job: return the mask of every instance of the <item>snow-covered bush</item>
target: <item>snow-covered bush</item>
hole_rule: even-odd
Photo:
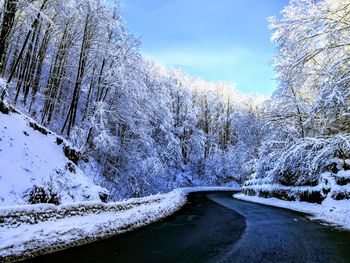
[[[53,204],[58,205],[60,202],[59,198],[56,192],[50,186],[45,189],[46,188],[42,187],[34,186],[31,190],[28,196],[28,203],[30,204],[49,203]]]
[[[288,186],[302,186],[307,185],[311,186],[316,185],[319,183],[320,174],[326,171],[330,171],[335,173],[343,169],[350,169],[348,162],[350,158],[350,135],[338,135],[330,138],[308,138],[300,140],[295,143],[283,148],[279,151],[275,151],[260,160],[257,167],[257,177],[262,178],[267,177],[271,178],[273,182]]]
[[[228,151],[218,151],[217,153],[210,155],[205,164],[205,176],[207,183],[212,186],[219,185],[225,185],[228,183],[242,183],[242,171],[242,167],[238,165],[239,163],[234,157],[236,151],[232,150]]]

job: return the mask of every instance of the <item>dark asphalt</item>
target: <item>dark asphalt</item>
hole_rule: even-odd
[[[121,235],[111,239],[63,251],[33,259],[31,262],[250,262],[350,262],[350,233],[331,228],[308,220],[303,214],[281,209],[234,200],[231,193],[195,193],[190,196],[190,203],[174,215],[161,222],[153,224],[133,232]]]
[[[227,247],[225,251],[211,261],[216,262],[301,262],[350,262],[350,232],[346,232],[331,228],[309,220],[302,214],[288,210],[255,204],[242,201],[234,200],[229,196],[225,196],[221,194],[209,194],[208,197],[212,200],[226,207],[234,210],[245,217],[246,221],[246,229],[240,240],[232,246]]]

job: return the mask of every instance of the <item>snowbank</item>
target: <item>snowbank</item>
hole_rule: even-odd
[[[340,161],[336,159],[326,161],[332,164],[332,171],[327,171],[318,175],[318,183],[314,186],[287,186],[275,183],[268,178],[250,179],[243,185],[241,194],[236,194],[234,197],[238,199],[294,210],[312,215],[312,219],[317,219],[342,228],[350,230],[350,171],[348,168],[348,161]]]
[[[186,195],[193,192],[212,191],[236,191],[240,189],[236,187],[231,188],[225,187],[200,187],[196,188],[186,188],[178,189],[166,194],[160,194],[143,198],[131,199],[123,202],[107,203],[109,204],[88,202],[63,205],[59,206],[47,205],[32,205],[3,208],[0,211],[0,261],[6,261],[32,257],[42,254],[51,252],[87,243],[106,238],[117,234],[126,232],[159,220],[174,213],[186,203],[187,200]],[[33,220],[30,219],[33,214],[39,215]],[[17,221],[13,219],[20,215],[22,219]],[[61,217],[59,216],[66,213],[66,216]],[[29,219],[25,221],[26,214]]]
[[[9,114],[4,114],[0,113],[0,206],[7,206],[25,204],[29,202],[30,195],[33,190],[40,190],[49,196],[54,194],[59,199],[59,203],[64,203],[84,201],[100,201],[99,193],[106,193],[106,190],[94,184],[73,161],[68,159],[63,151],[69,151],[70,147],[68,142],[37,124],[35,121],[19,113],[10,112]]]
[[[255,196],[249,196],[242,194],[235,194],[233,197],[240,200],[246,201],[288,209],[312,215],[311,216],[311,219],[324,221],[331,225],[345,229],[350,230],[350,200],[339,200],[337,201],[329,197],[322,202],[322,204],[316,204],[304,202],[296,201],[287,201],[275,198],[266,198]]]

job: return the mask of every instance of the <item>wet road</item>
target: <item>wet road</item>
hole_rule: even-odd
[[[350,262],[350,233],[331,228],[310,221],[302,214],[286,210],[239,201],[232,198],[232,193],[196,193],[189,196],[190,203],[176,214],[161,222],[110,239],[36,258],[30,262]]]

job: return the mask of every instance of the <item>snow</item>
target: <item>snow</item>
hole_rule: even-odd
[[[185,198],[177,190],[168,194],[164,195],[160,202],[153,202],[146,204],[136,205],[130,209],[120,212],[106,212],[99,214],[89,214],[81,216],[76,216],[53,221],[40,222],[34,225],[28,224],[22,224],[17,227],[0,227],[0,255],[4,258],[11,256],[23,254],[28,254],[45,249],[52,249],[56,250],[61,248],[89,242],[115,234],[124,232],[158,220],[163,217],[174,212],[179,207],[185,203]],[[113,205],[118,205],[118,202]]]
[[[30,127],[29,123],[35,123],[34,121],[21,114],[12,113],[8,114],[0,114],[0,206],[6,206],[26,204],[28,201],[28,195],[34,186],[41,187],[45,189],[51,187],[59,195],[61,203],[92,200],[99,200],[99,192],[107,192],[102,188],[95,185],[91,179],[84,175],[81,169],[68,160],[63,153],[62,145],[57,145],[56,140],[58,136],[52,133],[46,135]],[[68,170],[67,166],[68,162],[75,169],[75,173]]]
[[[0,96],[4,89],[5,91],[6,88],[6,81],[2,78],[0,78]]]
[[[4,259],[9,260],[24,258],[54,251],[94,241],[131,230],[159,220],[173,213],[182,207],[186,203],[188,194],[193,192],[210,191],[239,191],[238,187],[198,187],[196,188],[183,188],[174,190],[166,194],[160,194],[142,198],[131,199],[124,202],[107,203],[109,204],[88,202],[77,204],[63,205],[54,207],[57,210],[70,208],[72,209],[78,205],[83,206],[99,205],[107,207],[114,207],[130,205],[127,209],[120,211],[112,211],[102,212],[98,214],[90,213],[75,216],[67,217],[60,219],[53,218],[47,221],[41,221],[34,224],[25,223],[13,226],[9,226],[4,224],[0,225],[0,260]],[[32,212],[39,212],[47,211],[55,206],[47,204],[43,205],[29,206],[31,205],[10,208],[1,210],[0,216],[8,216],[19,211]]]
[[[322,204],[316,204],[304,202],[296,201],[286,201],[275,198],[265,198],[254,196],[248,196],[240,193],[233,195],[233,197],[240,200],[246,201],[288,209],[312,215],[310,219],[324,221],[331,225],[339,227],[345,229],[350,230],[350,200],[341,200],[337,201],[329,197],[322,202]]]
[[[293,186],[286,186],[279,184],[267,184],[265,183],[259,184],[258,185],[259,181],[255,181],[258,182],[256,184],[252,184],[243,188],[250,189],[258,191],[262,191],[265,190],[265,191],[284,190],[291,191],[295,190],[302,191],[307,191],[309,192],[322,190],[323,185],[321,184],[319,184],[315,186],[297,186],[299,187]],[[254,180],[250,180],[247,182],[251,183],[254,182]]]

